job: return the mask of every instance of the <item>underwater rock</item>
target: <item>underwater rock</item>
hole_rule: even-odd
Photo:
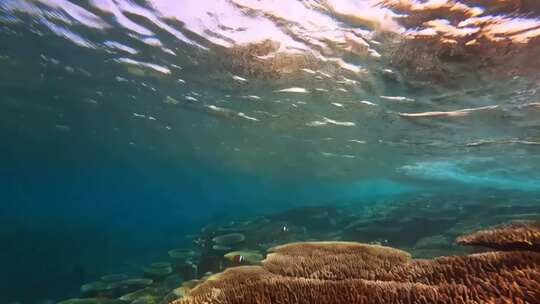
[[[233,251],[228,253],[223,256],[230,261],[235,264],[248,264],[255,265],[260,264],[263,259],[263,255],[260,252],[252,250],[244,250],[240,251]]]
[[[463,245],[470,245],[486,247],[501,250],[527,250],[540,251],[540,222],[515,222],[485,230],[481,230],[467,235],[461,236],[456,239],[456,243]]]
[[[423,303],[537,303],[540,299],[540,253],[531,251],[493,252],[460,256],[452,256],[433,259],[412,259],[408,253],[394,248],[382,246],[350,242],[318,242],[304,243],[300,242],[274,247],[260,266],[242,266],[230,268],[221,273],[211,276],[208,280],[191,290],[185,297],[171,303],[179,304],[220,303],[228,304],[253,303],[337,304],[348,303],[398,303],[402,304]]]
[[[238,233],[229,233],[231,234],[226,234],[215,237],[211,240],[215,243],[219,245],[231,245],[239,243],[244,241],[246,239],[245,238],[244,234]]]

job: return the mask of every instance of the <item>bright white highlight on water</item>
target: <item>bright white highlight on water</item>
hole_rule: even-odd
[[[407,97],[401,96],[386,96],[382,95],[384,96],[378,96],[382,99],[383,99],[400,102],[411,102],[415,101],[415,99]]]
[[[299,87],[291,87],[289,88],[288,88],[276,91],[276,92],[291,93],[309,93],[309,91],[307,89]]]

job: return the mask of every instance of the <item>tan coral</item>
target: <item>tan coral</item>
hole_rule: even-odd
[[[237,267],[229,269],[195,289],[185,298],[172,302],[176,304],[219,303],[236,304],[261,303],[309,303],[313,304],[320,303],[334,304],[345,303],[449,303],[450,298],[457,295],[465,297],[465,289],[461,286],[450,286],[435,287],[422,284],[393,282],[380,282],[358,279],[339,281],[286,277],[274,274],[261,267]]]
[[[268,254],[263,266],[270,271],[281,275],[332,280],[337,280],[354,278],[371,279],[380,279],[378,273],[387,271],[391,268],[405,263],[410,259],[410,255],[403,251],[389,247],[349,242],[307,242],[303,243],[293,243],[280,246],[271,249],[272,253]]]
[[[458,237],[455,242],[464,245],[470,245],[481,246],[501,250],[514,250],[523,249],[527,250],[540,251],[540,222],[517,222],[497,227],[491,229],[483,230],[470,234]]]
[[[260,267],[239,267],[230,269],[192,291],[187,297],[173,303],[178,304],[218,303],[293,303],[301,304],[336,303],[492,303],[496,300],[502,303],[517,303],[521,299],[525,303],[534,303],[539,298],[538,289],[539,285],[538,281],[539,275],[537,271],[527,270],[515,272],[505,271],[495,275],[491,280],[482,280],[473,276],[466,284],[444,283],[436,285],[406,282],[351,279],[341,281],[312,279],[281,276],[267,271]]]
[[[210,278],[204,283],[196,287],[184,298],[172,303],[177,304],[218,303],[222,304],[271,303],[294,303],[299,304],[336,303],[457,303],[538,303],[540,299],[540,253],[529,251],[491,252],[461,256],[444,257],[430,260],[411,259],[408,253],[388,247],[346,242],[309,242],[307,243],[293,243],[273,248],[262,266],[247,266],[231,268]]]

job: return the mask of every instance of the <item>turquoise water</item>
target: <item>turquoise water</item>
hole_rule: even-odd
[[[291,234],[275,236],[277,242],[313,239],[336,239],[382,243],[412,251],[420,257],[456,253],[451,238],[470,229],[517,219],[539,218],[540,210],[540,110],[539,7],[536,2],[434,1],[232,1],[0,0],[0,175],[2,198],[0,205],[0,303],[52,303],[81,295],[80,286],[112,272],[140,276],[143,265],[168,259],[167,250],[187,247],[207,255],[209,249],[193,241],[207,239],[229,223],[250,222],[264,215],[269,224],[255,227],[264,231],[292,230]],[[262,251],[272,241],[252,231],[253,245]],[[201,260],[198,268],[218,271]],[[319,205],[321,209],[293,209]],[[187,277],[171,283],[170,290]]]

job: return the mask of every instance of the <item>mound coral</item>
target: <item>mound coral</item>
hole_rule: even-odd
[[[405,264],[410,259],[410,255],[406,252],[389,247],[349,242],[304,242],[302,243],[293,243],[275,247],[270,249],[270,253],[264,262],[264,268],[273,273],[288,276],[328,280],[341,280],[354,278],[371,279],[377,279],[379,272],[387,272],[397,265]]]
[[[191,290],[186,297],[172,302],[174,304],[218,303],[222,304],[307,303],[313,304],[322,303],[332,304],[343,303],[442,303],[540,303],[540,253],[519,245],[514,251],[498,251],[460,256],[451,256],[427,260],[421,259],[412,259],[408,253],[389,247],[348,242],[309,242],[307,243],[294,243],[272,248],[261,266],[245,266],[230,268],[221,273],[211,276],[208,280]],[[511,239],[515,229],[500,229],[499,233]]]

